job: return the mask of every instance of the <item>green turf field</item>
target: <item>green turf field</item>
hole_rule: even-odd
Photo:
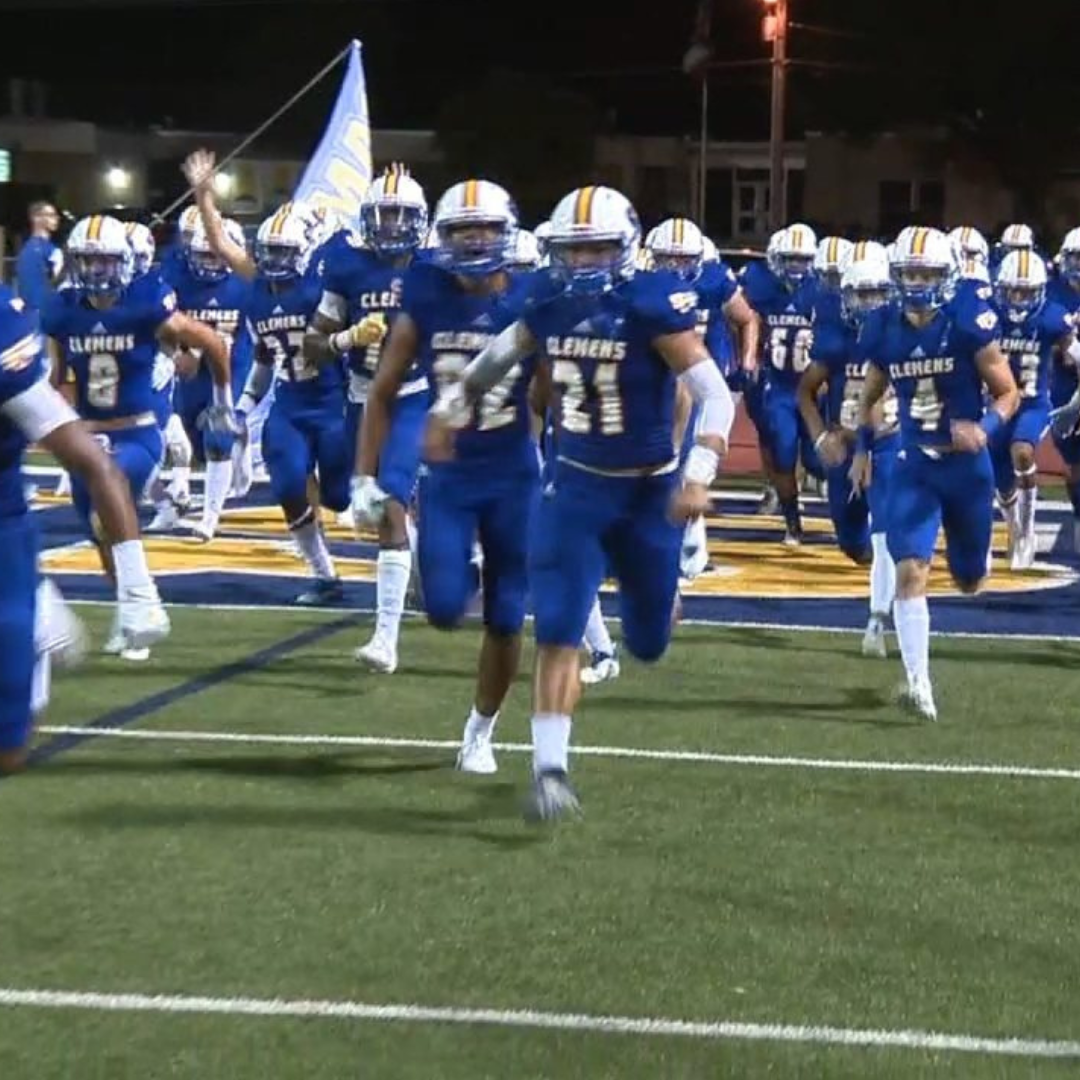
[[[82,726],[109,715],[129,733],[174,733],[160,740],[110,736],[84,741],[0,787],[0,890],[6,931],[0,941],[0,1076],[4,1080],[202,1078],[302,1080],[349,1077],[1067,1077],[1080,1071],[1080,873],[1076,868],[1076,645],[966,639],[934,640],[940,724],[917,725],[889,703],[899,663],[863,661],[853,635],[684,628],[665,662],[650,671],[627,664],[622,679],[587,694],[574,736],[593,750],[573,762],[587,816],[552,830],[525,826],[518,814],[530,759],[518,750],[502,752],[497,777],[458,776],[450,767],[471,691],[477,633],[438,634],[413,622],[404,628],[401,671],[391,678],[363,674],[350,658],[366,627],[330,631],[336,615],[176,610],[173,636],[147,666],[100,660],[58,680],[49,725]],[[748,1029],[602,1031],[601,1017],[759,1025]],[[503,742],[527,742],[528,678],[521,677],[499,727]],[[871,762],[1031,767],[1036,773],[871,769]],[[1026,1042],[1010,1057],[998,1041],[973,1051],[935,1049],[930,1033]],[[30,990],[79,993],[78,1008],[31,1008],[11,995]],[[1035,1039],[1072,1042],[1073,1061],[1036,1057]],[[366,1007],[419,1006],[447,1010],[426,1021]],[[821,1026],[862,1033],[863,1046],[829,1045]],[[117,1012],[116,994],[178,996]],[[220,734],[307,737],[323,742],[211,740]],[[291,644],[261,668],[236,663],[284,641]],[[140,700],[161,706],[140,716],[116,711]],[[100,633],[106,612],[82,609]],[[191,685],[218,668],[217,685]]]

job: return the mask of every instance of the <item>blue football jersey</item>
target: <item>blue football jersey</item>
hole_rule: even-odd
[[[979,421],[984,413],[983,383],[975,361],[976,354],[1000,336],[1000,321],[990,305],[973,299],[971,303],[954,301],[936,313],[926,326],[914,327],[896,302],[869,314],[858,339],[857,358],[873,364],[885,372],[897,394],[902,441],[905,446],[943,447],[951,445],[951,422],[956,420]]]
[[[279,378],[275,400],[286,408],[331,406],[339,410],[344,406],[344,366],[336,359],[320,366],[305,359],[302,346],[306,330],[319,304],[323,289],[322,280],[314,265],[308,273],[297,279],[280,284],[259,278],[255,281],[248,310],[249,328],[263,361],[273,364]]]
[[[407,270],[402,293],[402,309],[416,325],[419,337],[418,366],[431,388],[431,396],[456,379],[477,354],[520,315],[532,275],[511,275],[505,293],[484,294],[467,290],[454,275],[427,262],[416,262]],[[513,368],[501,382],[487,392],[476,407],[472,423],[458,433],[455,442],[456,457],[463,461],[474,459],[520,461],[520,453],[532,446],[528,389],[536,365],[531,358]]]
[[[159,348],[156,331],[177,311],[177,294],[156,275],[146,275],[133,281],[109,308],[96,309],[78,288],[56,293],[42,316],[42,331],[57,341],[65,368],[72,375],[76,390],[76,410],[87,420],[113,420],[153,411],[157,399],[153,386],[153,371]]]
[[[1052,367],[1050,381],[1050,394],[1052,405],[1056,407],[1067,403],[1080,384],[1077,367],[1060,354],[1056,354]],[[1070,314],[1080,314],[1080,291],[1061,276],[1053,275],[1049,282],[1047,292],[1047,301],[1057,304]]]
[[[684,280],[667,271],[641,272],[598,297],[580,297],[564,292],[561,285],[542,273],[533,276],[524,314],[525,323],[549,361],[558,396],[556,436],[559,456],[588,467],[607,470],[655,469],[673,459],[673,425],[676,377],[653,344],[656,338],[697,328],[698,295]]]
[[[1073,317],[1060,305],[1049,301],[1038,310],[1016,323],[1009,318],[1007,306],[995,305],[1001,324],[1001,346],[1009,361],[1013,376],[1020,391],[1021,405],[1031,401],[1048,401],[1052,358],[1055,344],[1073,331]]]
[[[409,268],[395,265],[369,249],[360,246],[354,235],[343,232],[334,236],[320,251],[319,259],[323,267],[323,299],[320,305],[323,312],[346,325],[352,325],[368,315],[382,314],[390,327],[401,310],[404,281]],[[381,342],[347,353],[347,366],[352,375],[350,397],[361,401],[366,394],[366,384],[375,374],[386,338]],[[423,376],[415,366],[405,378],[403,389],[414,392],[425,388],[419,381]]]
[[[246,313],[250,304],[253,283],[232,272],[217,282],[203,281],[190,274],[185,268],[173,285],[181,312],[216,331],[223,339],[229,352],[233,387],[242,386],[253,359],[254,342],[247,324]],[[202,364],[196,378],[209,384],[212,376],[206,364]]]
[[[38,314],[18,298],[12,289],[0,283],[0,518],[17,517],[27,512],[22,473],[22,460],[27,441],[20,428],[4,416],[2,409],[8,402],[33,386],[36,382],[47,377],[47,366],[39,332]]]
[[[693,286],[699,297],[699,305],[697,311],[697,328],[710,354],[725,374],[729,372],[735,356],[735,350],[732,332],[722,310],[738,290],[738,281],[730,268],[722,262],[710,262],[704,264],[701,275]]]
[[[793,291],[762,262],[750,262],[743,270],[740,283],[747,302],[763,319],[761,370],[770,384],[793,389],[809,363],[813,336],[813,314],[818,291],[816,284],[809,276]]]

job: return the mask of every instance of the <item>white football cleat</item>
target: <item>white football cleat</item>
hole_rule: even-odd
[[[864,633],[862,641],[862,656],[883,659],[887,657],[886,632],[884,621],[879,616],[871,616]]]
[[[171,624],[155,585],[151,584],[145,587],[128,589],[118,597],[118,624],[126,650],[139,651],[146,649],[167,637],[171,630]]]
[[[456,765],[457,770],[462,772],[487,775],[497,773],[497,766],[490,738],[485,736],[471,739],[463,744],[457,756]]]
[[[907,711],[926,721],[933,722],[937,720],[937,711],[933,696],[932,686],[929,679],[921,679],[907,684],[899,689],[897,696],[898,703]]]
[[[580,672],[580,681],[585,685],[595,685],[607,681],[611,681],[618,678],[621,672],[620,664],[616,654],[593,653],[590,666],[583,668]]]
[[[393,674],[398,664],[397,649],[383,638],[376,634],[367,644],[357,649],[354,654],[355,659],[366,666],[370,670],[384,674]]]
[[[170,501],[160,503],[151,521],[142,529],[146,533],[168,532],[176,528],[180,520],[180,510]]]
[[[49,577],[43,577],[38,587],[35,643],[37,651],[49,655],[54,665],[61,670],[77,666],[84,658],[88,649],[88,636],[84,625],[64,599],[59,589]]]

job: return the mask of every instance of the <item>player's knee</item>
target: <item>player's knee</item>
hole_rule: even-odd
[[[965,595],[974,595],[979,592],[985,580],[985,574],[974,578],[967,576],[954,575],[953,579],[958,591]]]
[[[634,627],[632,621],[624,618],[623,623],[624,645],[627,652],[637,660],[644,663],[652,663],[661,659],[667,649],[670,640],[674,608],[663,623],[648,627]]]
[[[471,591],[465,582],[453,583],[442,581],[433,581],[422,577],[422,584],[425,601],[425,612],[430,625],[439,630],[453,630],[459,627],[464,619]]]
[[[903,558],[896,564],[896,598],[901,599],[909,599],[925,594],[928,582],[929,570],[929,564],[923,560],[912,558]]]
[[[840,544],[840,548],[843,554],[855,564],[861,566],[868,566],[872,562],[873,550],[869,544],[861,541],[844,540]]]

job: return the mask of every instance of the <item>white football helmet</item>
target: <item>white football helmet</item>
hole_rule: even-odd
[[[688,218],[674,217],[665,220],[651,230],[645,238],[644,247],[651,257],[651,268],[664,269],[674,272],[689,282],[695,282],[701,275],[705,251],[704,237],[699,227]]]
[[[816,248],[813,261],[813,269],[818,280],[828,291],[836,293],[840,290],[843,269],[851,258],[854,246],[851,241],[839,236],[829,236],[821,239]]]
[[[1033,231],[1028,224],[1016,223],[1006,227],[1002,234],[999,243],[1003,249],[1034,249],[1034,238]]]
[[[513,254],[506,264],[506,269],[510,272],[516,273],[532,271],[540,267],[540,253],[536,235],[528,229],[519,228]]]
[[[995,299],[1000,312],[1011,322],[1019,323],[1038,311],[1045,302],[1048,277],[1047,268],[1043,259],[1033,251],[1022,248],[1009,251],[998,268],[994,289]]]
[[[195,233],[201,226],[201,216],[197,206],[193,204],[186,207],[181,213],[178,220],[178,235],[181,246],[186,248],[190,243]]]
[[[912,311],[932,311],[942,306],[954,296],[958,270],[954,250],[946,235],[938,229],[918,226],[911,226],[903,229],[894,242],[890,256],[890,265],[893,279],[905,308]]]
[[[213,282],[222,280],[227,276],[229,269],[225,261],[212,248],[207,234],[201,226],[195,231],[185,249],[185,255],[188,266],[193,276],[202,281]]]
[[[958,271],[960,279],[975,281],[982,284],[989,284],[991,280],[990,274],[987,264],[980,259],[972,257],[960,257]]]
[[[894,292],[888,253],[884,246],[872,241],[859,241],[854,245],[842,272],[840,290],[842,315],[846,321],[856,325],[871,311],[889,302]]]
[[[301,274],[310,243],[308,225],[292,205],[288,203],[262,222],[257,233],[255,247],[255,261],[261,276],[269,280],[284,280]]]
[[[704,247],[703,254],[703,261],[706,263],[715,263],[720,262],[720,256],[716,244],[709,238],[703,235],[703,243]]]
[[[69,268],[73,285],[89,293],[101,295],[119,292],[130,282],[133,274],[133,256],[124,224],[115,218],[105,215],[92,215],[77,222],[67,240],[65,264]]]
[[[149,271],[153,262],[156,251],[156,244],[152,233],[148,226],[139,222],[133,221],[127,223],[125,227],[128,241],[132,253],[133,263],[133,276],[141,276]]]
[[[634,274],[641,240],[641,229],[638,215],[627,198],[617,190],[605,186],[589,185],[574,190],[560,200],[550,217],[551,229],[548,241],[548,251],[551,266],[570,291],[591,294],[603,293]]]
[[[364,244],[380,255],[390,258],[414,251],[422,244],[428,225],[428,203],[423,189],[403,165],[393,164],[370,184],[362,199],[359,212],[360,235]]]
[[[518,229],[518,214],[516,206],[506,190],[494,182],[480,179],[471,179],[454,184],[442,195],[436,207],[433,224],[437,239],[432,258],[436,264],[455,273],[470,276],[486,276],[501,271],[513,257]]]
[[[230,241],[242,249],[246,251],[247,245],[247,240],[246,235],[242,226],[239,222],[231,218],[223,218],[222,221],[223,230]]]
[[[773,234],[768,243],[766,254],[767,263],[773,274],[791,288],[797,288],[811,273],[818,243],[816,235],[810,227],[801,223],[794,223]]]
[[[1063,278],[1073,284],[1080,284],[1080,226],[1070,230],[1065,236],[1061,244],[1056,260],[1059,272]]]
[[[980,261],[985,263],[989,262],[989,246],[986,239],[979,230],[971,226],[959,226],[950,231],[948,238],[953,247],[958,262],[962,264],[970,260]]]

